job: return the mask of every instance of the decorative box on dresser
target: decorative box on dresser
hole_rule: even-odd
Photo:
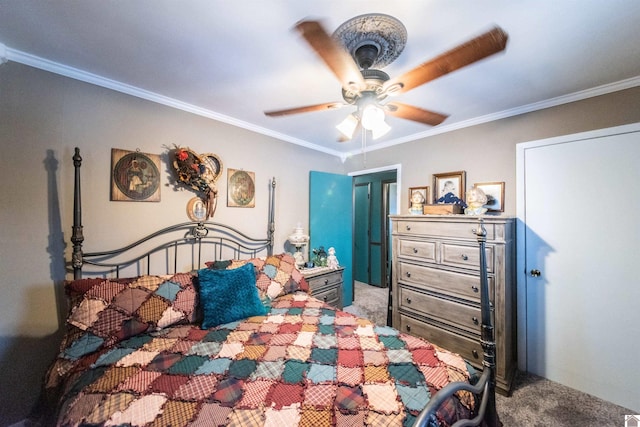
[[[423,337],[437,345],[461,355],[478,368],[482,369],[483,351],[481,346],[479,256],[477,237],[475,231],[478,225],[478,217],[462,215],[392,215],[393,257],[392,280],[392,317],[393,327],[410,334]],[[503,394],[510,394],[517,365],[516,350],[516,326],[515,239],[514,218],[500,216],[483,216],[487,233],[486,247],[488,278],[491,302],[493,306],[496,344],[496,389]]]
[[[344,266],[337,269],[332,269],[328,267],[317,267],[315,268],[301,270],[301,272],[309,284],[311,295],[317,298],[332,306],[343,309],[343,274]]]

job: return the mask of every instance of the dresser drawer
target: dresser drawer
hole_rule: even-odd
[[[469,239],[473,240],[477,239],[476,232],[478,224],[466,222],[467,223],[436,221],[432,222],[428,222],[405,220],[397,220],[397,233],[407,235],[429,236],[440,237]],[[495,239],[495,228],[494,224],[484,224],[487,234],[486,239],[491,240]]]
[[[316,292],[312,292],[312,296],[330,305],[341,309],[341,297],[340,293],[342,288],[336,287],[332,287],[327,289],[320,289]]]
[[[415,257],[424,260],[434,262],[436,261],[436,243],[427,241],[419,241],[400,238],[399,241],[399,256],[404,256]]]
[[[401,261],[397,263],[398,267],[398,281],[409,284],[420,289],[440,292],[455,297],[471,301],[480,304],[480,277],[472,274],[465,274],[453,272],[421,265],[417,265]],[[489,276],[489,292],[491,301],[494,301],[494,278]]]
[[[311,290],[320,288],[334,284],[342,282],[342,270],[333,272],[327,273],[313,277],[306,278],[307,281]]]
[[[448,330],[444,329],[440,326],[430,324],[401,314],[400,319],[399,331],[424,338],[436,345],[455,353],[459,354],[464,358],[476,366],[481,366],[483,355],[483,350],[478,338],[472,339]]]
[[[437,318],[441,321],[469,331],[471,333],[480,333],[480,308],[462,304],[450,300],[439,298],[436,296],[419,292],[409,289],[401,287],[399,290],[399,299],[398,303],[401,310],[410,311],[417,314]]]
[[[441,246],[441,263],[443,264],[457,267],[468,268],[479,271],[479,251],[478,246],[454,244],[444,242]],[[487,271],[490,273],[494,272],[494,246],[486,245],[486,251]]]

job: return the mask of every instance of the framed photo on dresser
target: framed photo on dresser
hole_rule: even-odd
[[[504,202],[505,186],[505,182],[488,182],[484,183],[475,183],[473,188],[480,188],[484,192],[487,197],[487,203],[483,206],[489,210],[487,211],[498,212],[504,212]]]
[[[438,200],[442,199],[450,193],[455,197],[461,200],[465,200],[466,171],[457,171],[455,172],[433,174],[433,189],[434,187],[433,203],[438,203]]]

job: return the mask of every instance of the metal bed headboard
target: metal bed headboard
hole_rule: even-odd
[[[268,224],[266,237],[260,238],[251,237],[233,227],[215,222],[188,222],[172,225],[152,233],[124,247],[106,251],[84,253],[82,247],[84,240],[82,220],[80,170],[82,162],[79,150],[76,146],[73,158],[74,166],[74,210],[71,242],[73,246],[71,265],[75,279],[82,279],[83,272],[101,275],[114,275],[118,278],[124,269],[132,268],[137,269],[138,274],[151,274],[152,263],[163,262],[165,274],[185,271],[179,267],[179,263],[189,263],[191,271],[201,267],[202,262],[228,259],[249,258],[264,254],[269,255],[273,254],[275,224],[274,220],[275,210],[275,194],[276,180],[272,178],[269,193]],[[83,268],[89,264],[91,269]]]

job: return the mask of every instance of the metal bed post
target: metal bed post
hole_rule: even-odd
[[[490,427],[501,426],[496,410],[495,391],[496,346],[494,333],[493,306],[490,300],[487,272],[486,252],[485,247],[487,233],[482,218],[480,218],[478,228],[476,231],[480,249],[480,268],[481,306],[481,320],[482,324],[481,337],[481,343],[483,350],[483,365],[489,372],[489,378],[486,391],[488,400],[485,418],[486,425]]]
[[[270,188],[269,215],[268,213],[268,236],[269,244],[268,242],[267,255],[269,256],[273,255],[274,238],[275,230],[275,193],[276,181],[275,177],[272,177]]]
[[[452,427],[478,426],[484,421],[484,426],[491,427],[498,427],[503,426],[497,415],[495,397],[495,353],[496,347],[494,334],[492,306],[489,293],[485,247],[486,239],[486,231],[482,217],[480,217],[478,227],[475,231],[479,245],[481,306],[481,344],[483,348],[483,374],[474,386],[464,382],[456,382],[450,383],[438,391],[431,399],[415,420],[414,427],[425,427],[437,424],[435,415],[438,409],[446,400],[451,398],[459,391],[468,391],[477,395],[482,395],[478,409],[476,406],[476,416],[470,420],[458,420]]]
[[[84,240],[83,232],[82,219],[80,170],[82,159],[79,152],[79,148],[75,146],[75,152],[73,156],[74,170],[74,200],[73,221],[71,242],[73,243],[72,262],[73,271],[75,280],[80,279],[82,275],[83,257],[82,244]]]

